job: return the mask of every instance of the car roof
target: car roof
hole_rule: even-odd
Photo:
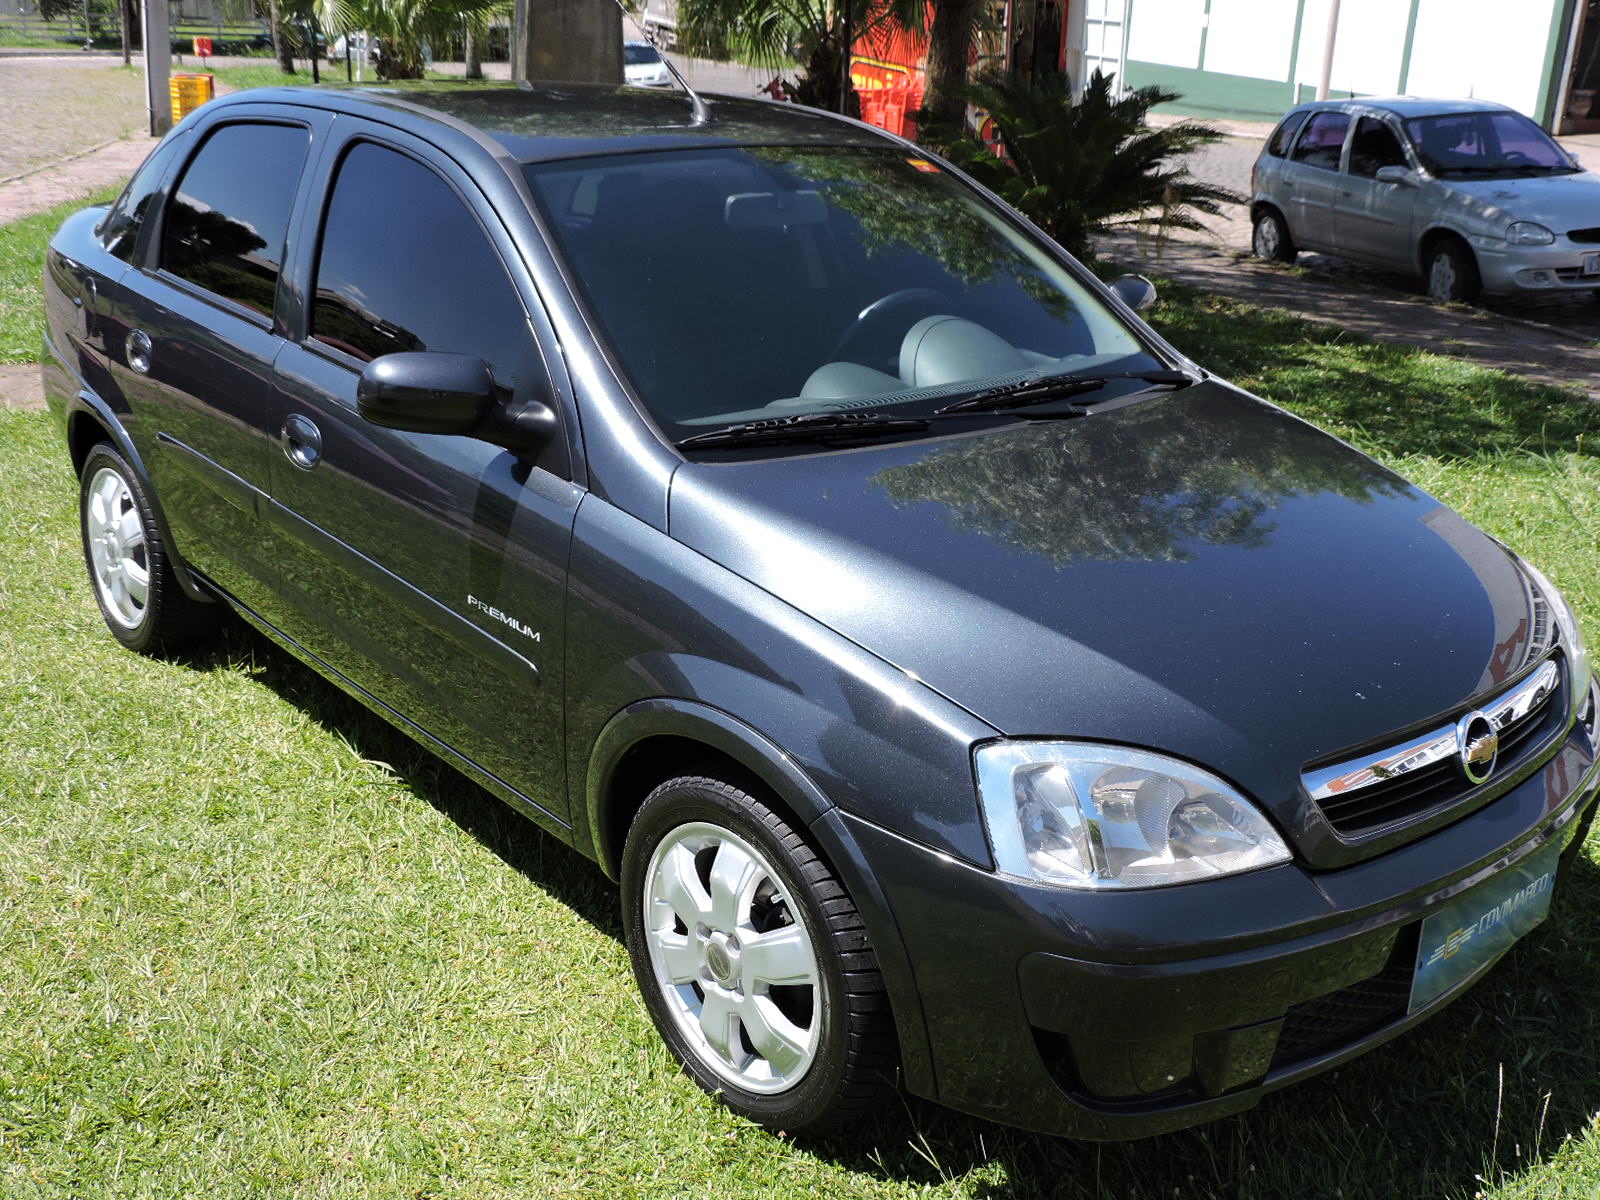
[[[1505,105],[1489,101],[1469,99],[1435,99],[1407,96],[1388,97],[1354,97],[1336,100],[1310,101],[1296,106],[1292,111],[1315,109],[1376,109],[1388,111],[1404,119],[1426,116],[1481,112],[1509,112],[1516,111]]]
[[[402,85],[380,87],[262,88],[232,94],[204,107],[253,102],[298,104],[371,117],[427,135],[415,126],[432,121],[458,128],[465,124],[496,142],[521,163],[648,150],[749,145],[847,145],[882,146],[892,143],[878,130],[819,110],[791,103],[720,96],[704,96],[708,120],[697,120],[690,97],[681,91],[587,84],[523,84],[513,87],[485,87],[439,90],[407,89]]]

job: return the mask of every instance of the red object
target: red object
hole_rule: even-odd
[[[193,40],[193,52],[198,56],[204,58],[212,55],[213,51],[212,46],[212,39],[208,37],[195,37]]]

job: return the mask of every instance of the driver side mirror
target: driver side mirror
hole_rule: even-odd
[[[526,455],[538,455],[557,435],[559,421],[551,406],[537,399],[499,403],[489,367],[482,359],[466,355],[432,352],[405,352],[382,356],[367,364],[357,384],[357,409],[363,418],[374,425],[416,433],[465,435]]]
[[[1396,184],[1414,188],[1419,186],[1419,180],[1415,172],[1409,167],[1398,165],[1391,165],[1378,168],[1374,177],[1377,182]]]
[[[1124,274],[1111,281],[1109,289],[1132,310],[1141,311],[1152,307],[1158,298],[1156,289],[1149,279],[1141,275],[1133,274]]]

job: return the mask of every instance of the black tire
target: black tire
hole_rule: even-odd
[[[1481,281],[1473,254],[1465,244],[1454,238],[1444,238],[1435,244],[1429,252],[1426,265],[1425,283],[1429,297],[1440,302],[1474,303],[1481,293]]]
[[[1257,257],[1269,261],[1293,264],[1296,260],[1298,252],[1283,216],[1273,208],[1263,207],[1255,214],[1252,233],[1252,250]]]
[[[762,800],[759,785],[702,776],[673,778],[654,789],[632,821],[622,858],[623,928],[634,974],[656,1027],[689,1076],[733,1111],[769,1129],[796,1135],[824,1136],[874,1115],[893,1086],[898,1047],[878,964],[859,913],[829,867],[791,825]],[[757,976],[763,961],[789,970],[791,979],[811,970],[814,984],[762,984]],[[706,1030],[720,1028],[731,1053],[718,1052]],[[681,880],[687,885],[675,904],[660,898]],[[718,884],[735,872],[742,883],[737,894]],[[766,938],[767,955],[746,958],[758,938]],[[789,950],[782,959],[772,953],[777,939]],[[784,1043],[774,1029],[796,1033]]]
[[[106,626],[124,647],[142,653],[161,656],[189,645],[214,631],[219,618],[218,605],[193,600],[179,585],[141,480],[124,458],[108,443],[96,443],[86,456],[80,478],[80,533],[91,586]]]

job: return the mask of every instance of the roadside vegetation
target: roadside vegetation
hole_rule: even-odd
[[[7,738],[0,764],[0,1194],[11,1200],[217,1196],[351,1198],[584,1196],[1162,1198],[1482,1197],[1486,1200],[1590,1200],[1600,1189],[1600,1019],[1600,873],[1593,842],[1560,889],[1549,921],[1448,1012],[1402,1040],[1222,1123],[1141,1143],[1099,1146],[1036,1137],[909,1100],[838,1143],[799,1146],[730,1117],[675,1070],[636,997],[619,937],[616,891],[586,861],[532,828],[311,672],[240,627],[199,657],[160,663],[121,651],[101,627],[77,549],[76,490],[48,415],[2,412],[0,428],[0,707]],[[1165,282],[1153,320],[1174,343],[1210,367],[1355,441],[1534,558],[1565,590],[1600,639],[1600,408],[1442,355],[1380,344]],[[31,257],[31,281],[60,211],[0,230],[0,271]],[[0,294],[0,346],[38,349],[36,306],[8,283]]]

